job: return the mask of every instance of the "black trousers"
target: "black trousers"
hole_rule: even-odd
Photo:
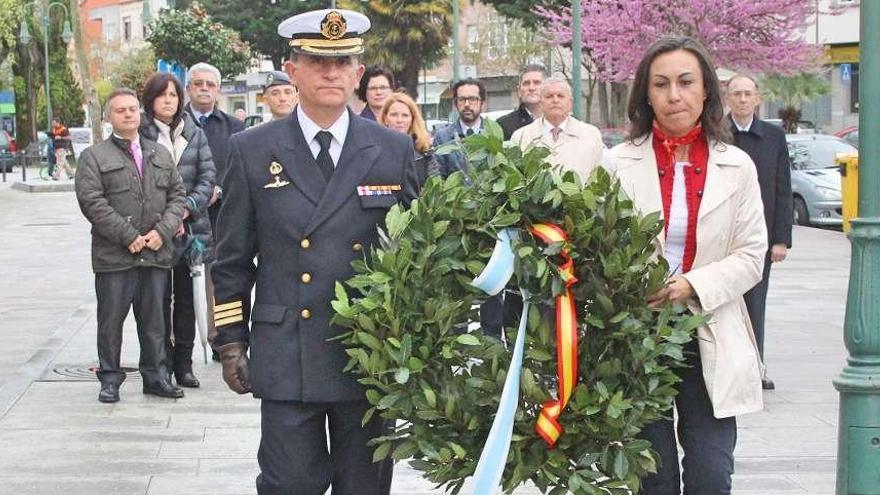
[[[688,367],[678,371],[682,380],[678,385],[679,393],[675,400],[675,407],[678,417],[677,436],[683,451],[682,470],[679,469],[676,429],[671,419],[657,421],[645,427],[638,437],[651,441],[653,448],[660,456],[659,472],[642,478],[642,495],[730,495],[732,487],[732,475],[734,471],[734,450],[737,436],[736,417],[719,419],[714,417],[712,407],[705,385],[697,341],[693,340],[685,346]],[[680,489],[683,480],[684,492]]]
[[[261,409],[262,432],[258,460],[261,472],[256,479],[258,495],[323,495],[332,484],[332,495],[386,495],[391,492],[392,464],[390,459],[377,463],[372,462],[374,447],[367,446],[368,441],[383,434],[385,427],[381,418],[376,414],[366,426],[361,426],[362,415],[371,406],[365,401],[318,403],[262,400]],[[329,431],[329,452],[328,447],[327,431]]]
[[[167,369],[177,371],[190,370],[192,363],[192,356],[196,330],[192,280],[189,267],[186,263],[179,263],[172,268],[168,282],[163,305],[165,326],[165,340],[167,360]]]
[[[137,267],[122,271],[95,273],[95,286],[97,301],[97,341],[99,364],[98,378],[103,383],[121,384],[125,377],[120,365],[120,360],[124,320],[132,307],[136,321],[140,350],[139,370],[146,385],[155,384],[165,379],[165,367],[164,322],[162,304],[168,277],[168,269],[148,267]]]
[[[764,331],[766,302],[769,285],[769,279],[772,262],[771,262],[769,251],[765,257],[765,262],[762,279],[758,284],[744,294],[744,299],[754,332],[760,355],[763,362],[764,350]]]

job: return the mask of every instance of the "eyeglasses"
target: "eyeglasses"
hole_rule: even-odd
[[[207,80],[193,80],[189,82],[192,86],[202,88],[200,87],[215,88],[219,85],[216,82]]]
[[[481,101],[481,98],[478,96],[470,96],[466,97],[457,97],[455,98],[456,102],[461,104],[470,103],[477,103]]]
[[[368,86],[367,89],[369,91],[379,92],[380,91],[387,91],[391,89],[391,87],[387,85],[383,85],[379,86]]]

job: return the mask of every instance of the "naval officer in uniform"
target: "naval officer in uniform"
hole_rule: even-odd
[[[227,174],[223,186],[225,197],[219,218],[217,260],[214,268],[216,337],[212,344],[221,354],[224,380],[233,391],[260,397],[262,434],[258,457],[261,472],[256,481],[259,494],[323,495],[329,485],[334,495],[366,495],[389,493],[390,477],[387,464],[373,464],[369,440],[382,434],[382,421],[377,415],[362,428],[361,420],[369,405],[355,375],[342,371],[348,359],[340,342],[327,340],[345,331],[331,323],[334,284],[352,276],[351,260],[360,259],[378,239],[377,227],[383,227],[387,210],[400,201],[406,204],[418,194],[411,138],[354,115],[346,105],[364,71],[358,57],[363,51],[362,35],[371,25],[363,14],[335,9],[306,12],[281,22],[277,32],[288,39],[293,51],[284,68],[299,91],[300,103],[289,117],[246,130],[231,138]],[[257,292],[251,311],[247,302],[254,284]]]

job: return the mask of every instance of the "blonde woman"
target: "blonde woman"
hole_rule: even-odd
[[[431,148],[431,138],[427,131],[424,120],[415,102],[408,95],[398,92],[390,95],[386,100],[378,116],[378,122],[390,129],[409,135],[413,140],[416,156],[415,162],[418,180],[420,185],[424,184],[428,177],[440,175],[438,164]]]

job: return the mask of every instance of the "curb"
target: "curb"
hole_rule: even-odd
[[[79,306],[32,355],[17,371],[13,376],[0,390],[0,419],[6,415],[34,381],[40,379],[58,355],[76,334],[85,326],[92,314],[93,301]]]
[[[31,183],[16,181],[11,185],[11,189],[29,193],[58,192],[71,192],[75,190],[73,181],[62,182]]]

